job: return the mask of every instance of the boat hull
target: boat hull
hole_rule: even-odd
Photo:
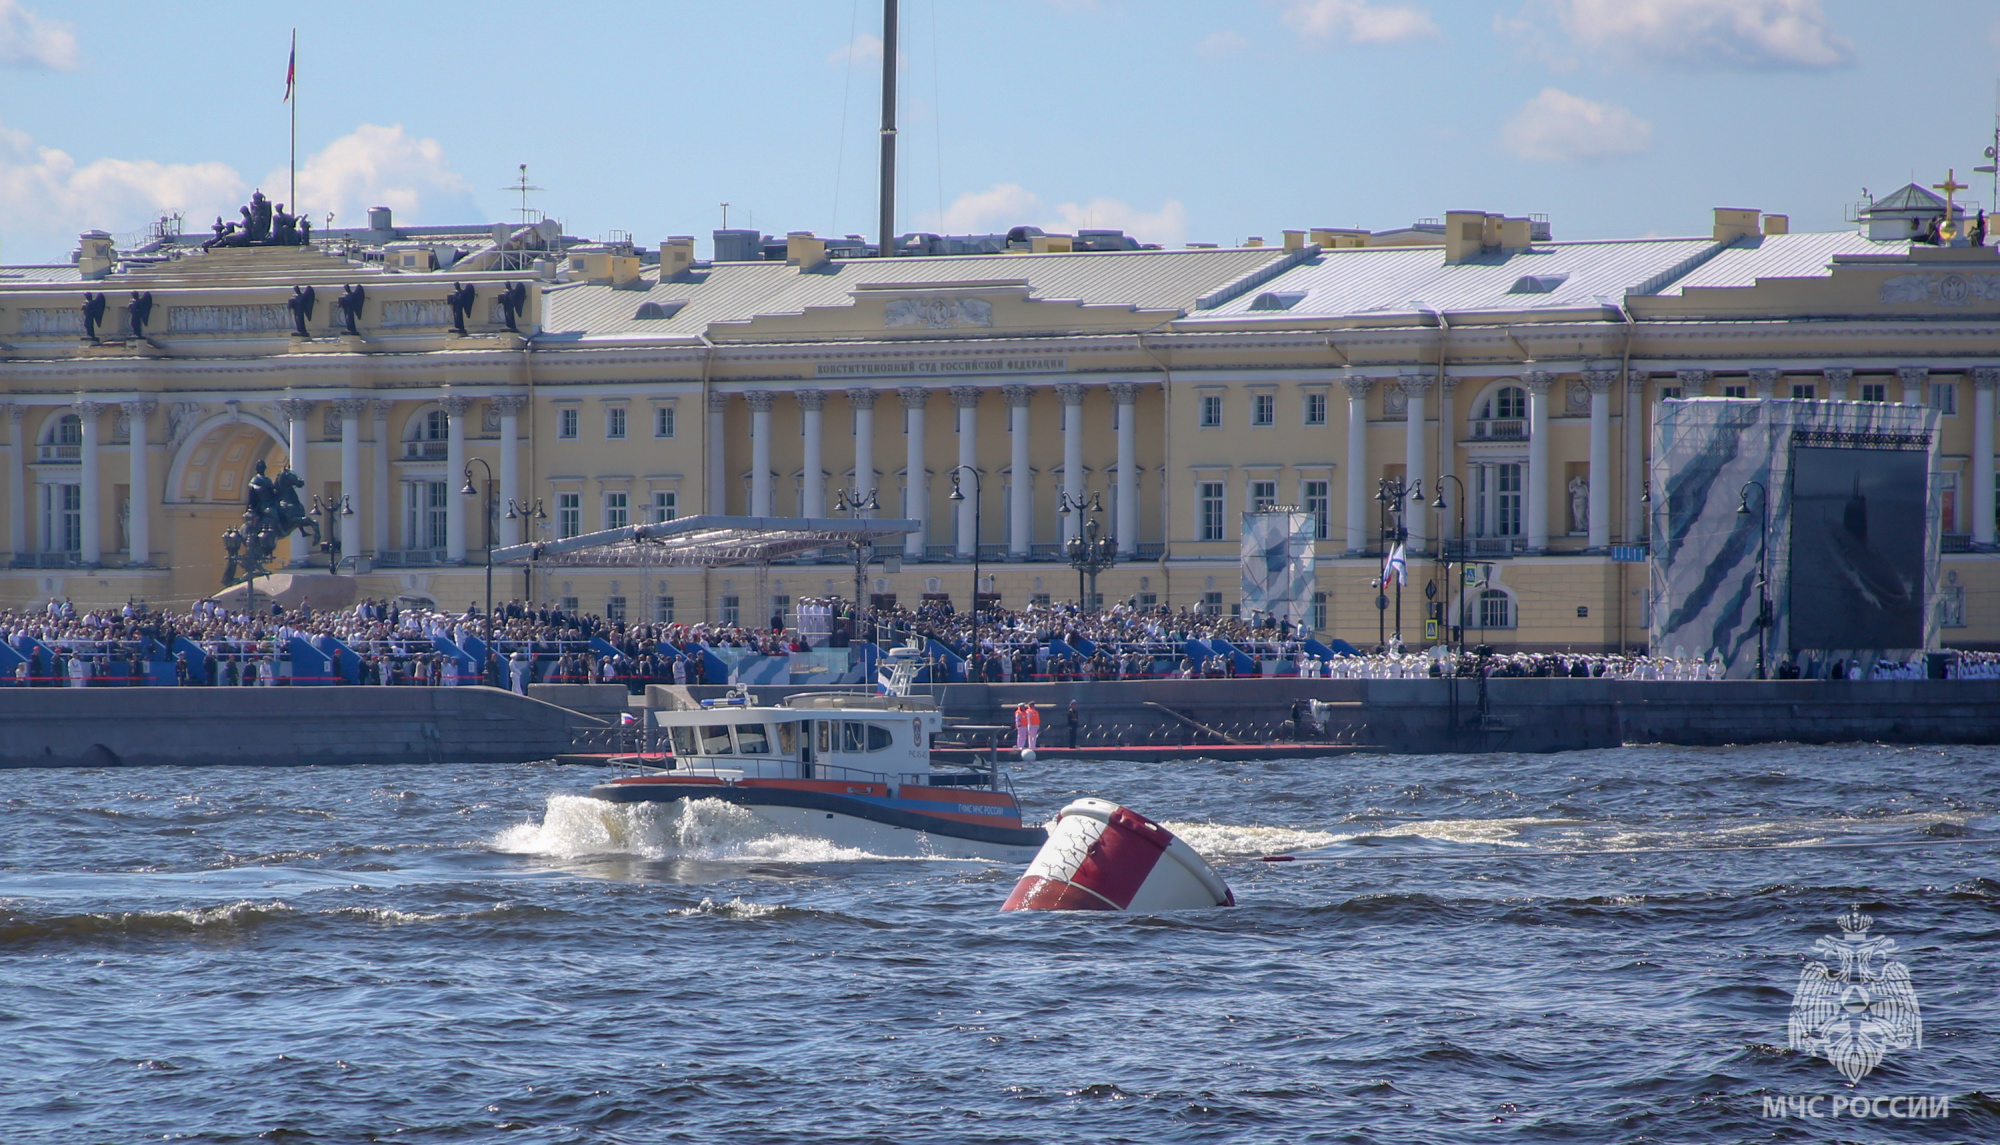
[[[1026,864],[1048,839],[1044,828],[1019,826],[1018,815],[978,797],[947,790],[903,788],[901,795],[923,794],[921,799],[892,799],[886,789],[870,784],[773,783],[753,781],[727,783],[640,777],[594,786],[589,795],[612,803],[667,803],[695,799],[715,799],[747,808],[782,833],[826,840],[838,846],[888,857],[975,859]]]

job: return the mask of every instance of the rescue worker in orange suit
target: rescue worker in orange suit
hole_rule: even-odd
[[[1022,750],[1033,750],[1037,748],[1041,719],[1038,711],[1031,704],[1021,703],[1016,706],[1015,715],[1016,747]]]

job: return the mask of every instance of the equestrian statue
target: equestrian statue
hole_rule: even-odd
[[[305,483],[287,465],[275,479],[268,476],[265,461],[256,462],[256,472],[248,484],[242,526],[226,530],[222,538],[228,560],[224,578],[225,587],[261,575],[269,575],[268,564],[275,554],[278,543],[298,531],[306,532],[316,547],[321,540],[318,524],[309,515],[297,492]]]

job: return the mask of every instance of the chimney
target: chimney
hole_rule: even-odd
[[[794,231],[787,234],[787,265],[797,267],[803,272],[810,270],[828,261],[825,241],[817,238],[809,231]]]
[[[1527,249],[1531,245],[1532,231],[1530,218],[1524,217],[1498,217],[1498,244],[1501,250],[1506,251]]]
[[[1262,236],[1251,236],[1245,240],[1244,246],[1247,248],[1260,248],[1266,245]]]
[[[1732,242],[1741,238],[1759,235],[1760,213],[1757,209],[1718,208],[1713,210],[1713,241],[1720,243]]]
[[[1303,249],[1307,243],[1307,232],[1303,230],[1292,230],[1288,229],[1283,231],[1284,241],[1283,246],[1286,251],[1294,251]]]
[[[1789,234],[1789,219],[1787,215],[1777,214],[1766,214],[1762,216],[1763,226],[1763,234],[1767,236],[1784,235]]]
[[[1321,227],[1310,230],[1310,240],[1326,249],[1355,249],[1364,248],[1370,245],[1371,232],[1364,229],[1332,228]]]
[[[111,236],[103,230],[91,230],[81,233],[76,263],[81,277],[86,280],[102,279],[108,275],[117,260]]]
[[[1446,215],[1444,242],[1446,264],[1460,262],[1478,255],[1484,249],[1488,216],[1482,211],[1448,211]]]
[[[671,236],[660,245],[660,279],[665,281],[689,269],[694,261],[695,239],[691,236]]]
[[[393,230],[391,208],[384,206],[376,206],[370,208],[367,213],[369,229],[374,232],[389,232]]]
[[[1073,249],[1073,238],[1068,235],[1055,235],[1039,234],[1030,236],[1030,253],[1070,253]]]

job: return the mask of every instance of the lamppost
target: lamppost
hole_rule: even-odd
[[[1389,559],[1406,541],[1405,515],[1406,501],[1422,505],[1421,479],[1409,484],[1401,477],[1384,477],[1379,480],[1376,498],[1380,506],[1385,558],[1378,589],[1386,589],[1390,574]],[[1403,557],[1404,575],[1397,577],[1395,596],[1395,622],[1393,638],[1397,646],[1401,646],[1401,587],[1407,576],[1407,553]],[[1378,613],[1386,611],[1385,595],[1378,591],[1377,605]],[[1378,643],[1381,636],[1382,618],[1378,615]]]
[[[1439,540],[1439,553],[1443,567],[1443,616],[1447,643],[1462,645],[1462,625],[1452,624],[1451,599],[1453,580],[1451,571],[1453,563],[1450,550],[1450,541]],[[1458,528],[1451,538],[1463,547],[1465,535],[1465,486],[1455,474],[1440,474],[1435,481],[1436,496],[1430,507],[1438,513],[1439,533],[1442,533],[1442,515],[1447,506],[1443,491],[1443,483],[1449,479],[1457,488]]]
[[[949,470],[953,486],[948,500],[956,503],[965,500],[961,486],[961,470],[971,475],[975,485],[974,502],[973,589],[971,601],[971,627],[967,653],[967,665],[969,670],[978,651],[977,637],[982,529],[983,488],[979,471],[971,465],[959,464]]]
[[[1095,610],[1097,598],[1096,576],[1117,563],[1115,536],[1099,536],[1100,524],[1095,514],[1103,512],[1100,496],[1093,491],[1087,504],[1082,498],[1072,500],[1067,494],[1060,494],[1060,514],[1066,518],[1074,512],[1090,514],[1083,525],[1064,547],[1067,562],[1079,573],[1079,609],[1085,611]],[[1088,595],[1085,594],[1085,576],[1089,578]]]
[[[348,517],[354,514],[348,495],[342,494],[337,501],[330,497],[323,498],[315,494],[311,501],[309,512],[321,518],[320,530],[322,538],[318,548],[328,556],[330,573],[337,575],[343,557],[339,531],[335,526],[334,517]]]
[[[850,632],[850,639],[858,637],[864,605],[865,574],[867,561],[873,546],[873,542],[852,538],[847,542],[853,554],[855,570],[855,582],[854,631]],[[852,519],[862,519],[865,513],[880,510],[875,488],[864,493],[855,489],[843,489],[836,494],[835,512],[847,512]]]
[[[484,633],[487,655],[492,656],[492,602],[493,536],[496,505],[494,478],[491,467],[483,458],[474,457],[464,468],[464,484],[459,493],[466,496],[478,496],[479,492],[473,484],[471,463],[479,464],[485,471],[484,519],[485,527],[484,547],[485,551],[485,614]],[[515,519],[516,515],[510,503],[507,519]],[[481,664],[482,676],[486,665]]]
[[[547,519],[541,498],[535,498],[531,508],[525,501],[509,498],[504,520],[524,519],[542,521]],[[532,581],[533,561],[540,553],[540,545],[535,545],[523,567],[524,577],[523,607],[532,605]]]
[[[1747,517],[1750,512],[1747,499],[1749,489],[1754,485],[1760,492],[1759,512],[1760,518],[1758,565],[1758,612],[1755,622],[1758,632],[1757,679],[1766,680],[1766,652],[1767,632],[1772,622],[1767,570],[1768,504],[1768,489],[1760,482],[1751,479],[1745,483],[1740,492],[1738,515]]]

